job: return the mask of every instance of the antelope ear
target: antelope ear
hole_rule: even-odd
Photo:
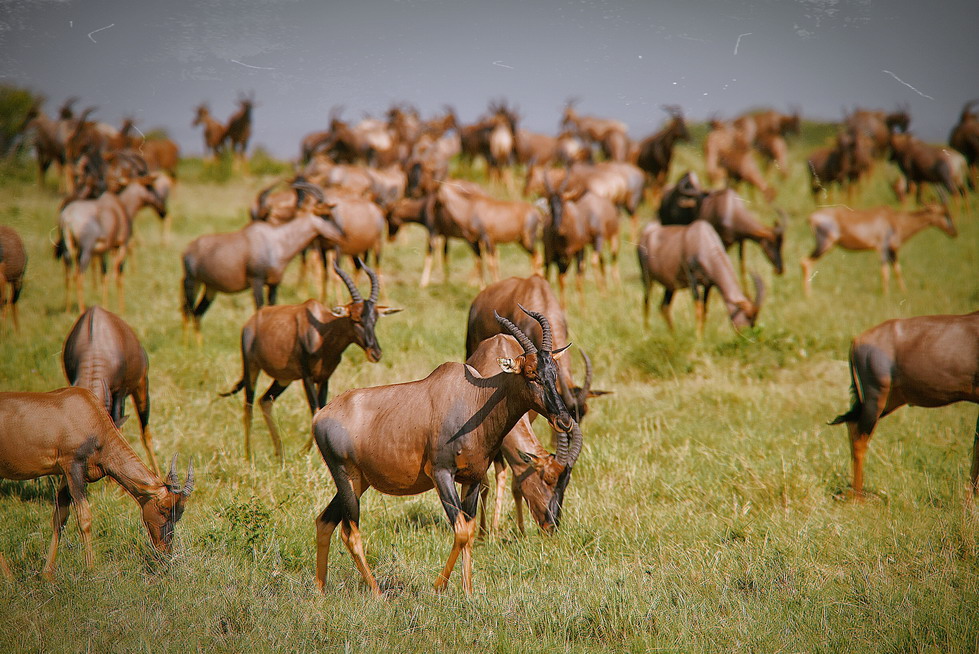
[[[349,315],[349,308],[346,306],[335,306],[330,309],[331,314],[336,317],[344,317]]]
[[[378,306],[377,311],[379,315],[389,315],[403,311],[403,308],[390,307],[384,306]]]
[[[552,359],[555,361],[559,360],[570,347],[573,344],[569,342],[566,346],[552,352]]]
[[[514,374],[519,374],[521,371],[521,367],[519,359],[505,358],[500,358],[496,359],[503,372]]]
[[[614,391],[600,390],[589,390],[587,397],[590,398],[598,397],[614,393]]]

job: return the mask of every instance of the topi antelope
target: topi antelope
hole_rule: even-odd
[[[237,232],[209,234],[199,237],[190,243],[183,254],[184,277],[182,283],[184,294],[183,314],[185,328],[191,320],[199,342],[201,342],[200,321],[217,293],[236,293],[252,289],[256,310],[265,304],[265,288],[268,287],[268,304],[275,304],[277,289],[289,261],[319,237],[335,243],[343,238],[343,234],[336,224],[324,217],[310,213],[305,213],[278,227],[261,221],[254,221]],[[203,294],[198,301],[202,286]]]
[[[76,200],[69,203],[63,208],[59,217],[60,238],[55,247],[55,256],[63,260],[65,271],[65,298],[66,312],[71,308],[71,285],[75,286],[76,298],[79,311],[84,311],[85,307],[82,278],[93,257],[100,256],[103,275],[102,286],[102,304],[108,304],[108,283],[104,274],[107,268],[106,258],[109,253],[113,253],[113,269],[116,280],[119,309],[124,309],[123,278],[124,264],[132,234],[134,216],[144,206],[151,206],[162,219],[167,215],[166,206],[153,186],[154,177],[148,176],[131,181],[119,194],[109,191],[102,194],[95,200]]]
[[[14,229],[5,225],[0,225],[0,329],[6,324],[8,311],[12,314],[14,330],[19,330],[19,322],[17,304],[23,285],[24,273],[27,261],[26,251],[22,239]]]
[[[938,315],[889,320],[862,333],[852,341],[849,357],[853,403],[850,410],[831,421],[832,425],[846,423],[849,433],[853,471],[852,493],[859,498],[863,493],[863,465],[869,442],[879,419],[891,413],[905,404],[924,407],[939,407],[961,401],[979,403],[979,311],[964,315]],[[977,420],[970,476],[970,490],[973,498],[979,493],[979,420]]]
[[[486,378],[469,365],[452,362],[444,363],[424,379],[407,383],[351,390],[335,398],[313,417],[313,435],[337,486],[337,494],[316,520],[317,544],[317,586],[322,590],[325,585],[331,536],[337,525],[341,525],[341,536],[364,580],[376,596],[382,593],[367,564],[360,533],[360,496],[370,487],[391,495],[412,495],[436,488],[454,533],[454,542],[444,569],[435,582],[435,590],[444,590],[460,552],[463,560],[463,589],[472,594],[472,550],[480,485],[505,436],[528,411],[540,412],[559,433],[558,457],[570,459],[581,447],[581,435],[556,386],[558,372],[555,360],[567,350],[551,351],[552,334],[545,316],[528,311],[541,325],[543,333],[540,349],[514,324],[502,317],[497,318],[521,345],[523,352],[515,357],[497,359],[501,372]],[[461,498],[454,485],[462,484]]]
[[[641,234],[638,250],[644,292],[643,309],[644,323],[648,325],[649,300],[653,282],[657,281],[666,287],[660,310],[671,331],[674,329],[669,307],[675,290],[690,287],[694,295],[698,338],[702,336],[706,316],[708,295],[711,288],[717,286],[722,294],[732,325],[738,330],[754,325],[763,302],[764,290],[760,277],[752,274],[757,296],[753,302],[742,291],[722,242],[715,229],[705,221],[698,220],[687,226],[663,226],[657,223],[649,223]]]
[[[258,375],[263,371],[273,377],[273,382],[260,400],[261,408],[272,439],[276,457],[282,459],[281,440],[272,416],[272,405],[276,398],[295,380],[302,381],[312,415],[326,404],[329,380],[341,360],[344,350],[353,342],[362,348],[370,362],[377,363],[383,355],[375,333],[376,321],[380,316],[394,314],[402,309],[378,305],[379,285],[376,274],[367,265],[363,266],[371,281],[371,293],[368,299],[364,299],[351,278],[334,263],[334,269],[346,285],[351,295],[351,303],[328,309],[312,298],[303,304],[262,307],[243,326],[241,337],[243,375],[232,390],[219,395],[226,397],[245,389],[244,417],[245,457],[251,456],[250,438],[255,389]],[[304,449],[308,450],[312,444],[311,437]]]
[[[559,526],[565,492],[570,480],[571,470],[580,452],[580,442],[576,444],[573,456],[566,448],[552,455],[540,444],[532,428],[532,422],[536,415],[529,412],[523,416],[505,437],[494,463],[496,475],[496,492],[491,531],[498,531],[503,504],[507,465],[513,469],[514,476],[511,487],[516,507],[516,518],[519,531],[525,534],[523,520],[523,503],[525,499],[532,516],[544,533],[551,534]],[[498,368],[497,359],[502,358],[514,358],[521,354],[522,348],[515,338],[508,335],[494,335],[483,342],[466,362],[484,376],[493,374]],[[483,484],[480,529],[485,532],[486,499],[489,488]],[[538,332],[540,326],[534,321]]]
[[[103,405],[112,418],[116,427],[121,427],[125,420],[125,402],[127,395],[132,397],[140,422],[142,443],[154,474],[159,474],[159,468],[153,448],[149,422],[150,402],[148,384],[148,358],[135,333],[127,323],[114,314],[98,306],[89,307],[78,319],[65,339],[62,356],[65,375],[70,385],[89,389]]]
[[[175,468],[176,455],[165,481],[147,468],[120,434],[102,404],[88,389],[66,388],[44,393],[16,392],[0,392],[0,479],[27,480],[56,474],[64,477],[56,494],[53,521],[54,531],[43,572],[44,577],[52,581],[60,536],[69,515],[70,504],[74,504],[84,546],[87,568],[95,565],[91,536],[91,514],[84,486],[108,476],[122,486],[140,506],[143,521],[153,546],[159,553],[171,552],[175,524],[181,517],[194,485],[193,467],[189,466],[185,484],[180,485]]]
[[[191,125],[195,127],[198,126],[203,126],[203,136],[205,147],[215,159],[219,158],[225,149],[228,138],[226,127],[219,121],[214,118],[211,113],[207,104],[201,104],[195,110],[195,118]]]
[[[816,239],[816,244],[810,255],[801,261],[803,285],[806,296],[811,294],[811,272],[814,262],[836,245],[851,251],[868,250],[877,250],[881,259],[882,288],[885,295],[889,292],[889,267],[893,269],[901,291],[906,290],[901,267],[897,259],[898,249],[915,234],[929,226],[934,226],[954,238],[958,233],[946,206],[928,205],[916,211],[903,211],[884,206],[870,209],[854,210],[844,207],[830,207],[817,210],[809,215],[809,222]]]

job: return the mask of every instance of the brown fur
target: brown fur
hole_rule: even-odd
[[[96,397],[85,388],[66,388],[46,393],[0,392],[0,478],[22,480],[54,475],[63,477],[55,502],[53,522],[54,531],[43,573],[49,580],[53,579],[60,534],[68,518],[70,505],[74,503],[85,549],[86,564],[90,568],[95,564],[91,538],[91,514],[83,486],[108,476],[121,485],[141,507],[142,518],[153,546],[160,553],[170,553],[175,522],[180,519],[187,499],[193,490],[193,470],[189,469],[186,484],[180,487],[173,465],[166,481],[146,468],[123,438]]]

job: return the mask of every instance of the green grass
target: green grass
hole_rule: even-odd
[[[349,651],[880,651],[975,651],[979,646],[979,513],[965,502],[976,407],[962,404],[940,409],[904,408],[881,422],[868,456],[867,485],[881,498],[858,504],[833,499],[850,482],[846,430],[825,423],[849,406],[846,350],[853,335],[887,318],[974,310],[979,304],[979,219],[958,215],[958,239],[928,229],[900,251],[910,290],[882,297],[876,255],[833,251],[817,264],[811,301],[803,299],[797,262],[813,245],[805,217],[812,208],[802,157],[810,143],[794,145],[792,175],[780,187],[779,204],[789,212],[785,277],[775,277],[757,247],[748,246],[749,268],[759,271],[770,291],[757,328],[740,336],[731,329],[719,300],[712,300],[705,339],[697,343],[690,294],[677,294],[674,336],[654,314],[649,330],[642,328],[636,247],[626,237],[620,260],[623,285],[602,294],[589,278],[584,304],[574,296],[568,315],[573,341],[589,351],[595,365],[595,386],[615,393],[595,401],[584,427],[586,441],[555,537],[516,533],[509,497],[503,532],[475,546],[475,595],[463,596],[457,572],[444,596],[430,589],[452,542],[435,493],[405,499],[365,494],[361,518],[369,562],[390,597],[381,603],[370,597],[339,539],[334,540],[326,595],[315,593],[313,519],[335,492],[319,453],[301,454],[310,419],[298,384],[275,403],[286,452],[285,467],[277,466],[262,419],[255,420],[253,463],[243,460],[240,398],[217,398],[240,377],[239,330],[252,311],[249,295],[219,296],[203,321],[205,347],[183,345],[179,312],[180,253],[192,237],[245,224],[249,200],[273,177],[242,178],[185,161],[173,200],[174,240],[161,246],[159,224],[148,212],[137,219],[138,244],[129,266],[126,313],[149,354],[157,456],[194,458],[198,486],[178,530],[176,554],[168,563],[152,559],[135,504],[108,481],[90,486],[97,566],[86,571],[75,519],[66,527],[54,585],[38,577],[50,536],[52,481],[0,482],[0,546],[14,570],[16,585],[0,585],[0,651]],[[332,395],[349,388],[421,378],[443,361],[462,358],[467,307],[478,289],[465,283],[472,264],[462,245],[453,245],[451,283],[417,289],[424,247],[421,231],[411,226],[384,250],[385,301],[406,311],[383,319],[377,331],[385,356],[374,366],[352,348],[331,382]],[[59,349],[75,317],[64,313],[61,266],[51,256],[58,197],[15,177],[4,181],[0,220],[23,234],[30,254],[20,333],[0,332],[0,390],[47,390],[64,385]],[[890,202],[885,168],[854,204]],[[283,304],[306,299],[293,264],[279,295]],[[503,269],[523,276],[530,272],[526,255],[506,245]],[[703,166],[699,149],[684,147],[673,170]],[[122,429],[140,453],[135,418]]]

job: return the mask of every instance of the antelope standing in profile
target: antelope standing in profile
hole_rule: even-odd
[[[63,346],[62,359],[65,375],[70,385],[89,389],[103,405],[118,428],[125,422],[125,401],[131,395],[140,423],[142,443],[154,474],[159,474],[159,468],[152,444],[152,437],[149,427],[150,402],[148,386],[148,358],[135,333],[127,323],[114,314],[96,305],[87,309],[76,321],[68,335]]]
[[[935,226],[951,237],[957,236],[957,231],[947,207],[936,205],[928,205],[916,211],[902,211],[884,206],[869,209],[853,210],[846,207],[829,207],[818,210],[809,215],[809,222],[817,242],[809,256],[801,260],[803,285],[806,296],[811,295],[811,273],[814,262],[836,245],[851,251],[876,250],[881,258],[881,274],[883,291],[885,295],[889,292],[890,269],[892,267],[902,293],[906,288],[900,264],[897,259],[898,249],[915,234],[929,226]]]
[[[581,448],[581,434],[555,386],[558,373],[555,360],[565,351],[551,351],[551,330],[543,315],[530,312],[541,324],[544,335],[539,349],[522,331],[504,318],[498,318],[523,347],[518,357],[497,359],[501,373],[485,378],[469,365],[447,361],[421,381],[347,391],[330,402],[313,419],[313,436],[339,490],[316,521],[317,545],[317,586],[322,590],[325,586],[331,536],[337,525],[341,525],[341,536],[363,578],[375,595],[382,593],[367,564],[360,533],[360,497],[370,486],[386,494],[412,495],[436,488],[453,530],[455,540],[444,569],[435,582],[435,590],[444,590],[460,552],[463,560],[463,589],[472,594],[472,545],[475,534],[480,485],[505,436],[528,411],[540,412],[559,433],[558,456],[571,462]],[[462,484],[461,498],[454,485]]]
[[[702,220],[698,220],[687,226],[664,226],[652,222],[643,230],[638,248],[638,253],[644,291],[643,310],[644,324],[648,325],[649,302],[653,282],[656,281],[666,287],[660,311],[669,328],[673,330],[670,306],[675,290],[691,287],[696,305],[697,335],[702,338],[709,292],[715,285],[720,290],[733,326],[738,330],[754,325],[763,302],[764,290],[761,280],[757,275],[752,275],[757,296],[753,302],[744,294],[719,236],[713,226]]]
[[[938,407],[961,401],[979,404],[979,311],[964,315],[938,315],[889,320],[861,333],[852,341],[849,357],[852,403],[850,410],[831,421],[832,425],[846,423],[849,434],[853,472],[852,493],[858,497],[863,495],[863,465],[869,441],[879,420],[904,405]],[[979,494],[979,421],[977,419],[970,475],[970,490],[972,498]]]
[[[184,293],[183,315],[185,327],[191,320],[199,342],[201,341],[200,320],[218,292],[235,294],[251,288],[256,309],[265,305],[265,289],[268,289],[268,304],[275,304],[278,286],[289,261],[319,237],[335,243],[344,237],[337,225],[323,216],[306,213],[281,226],[275,226],[259,221],[252,222],[237,232],[209,234],[197,238],[188,245],[182,256],[184,272],[182,286]]]
[[[154,549],[163,554],[171,552],[175,524],[181,517],[194,485],[193,467],[189,466],[185,484],[179,484],[175,468],[176,455],[165,480],[146,468],[119,432],[101,403],[88,389],[66,388],[46,393],[0,392],[0,479],[25,480],[54,475],[63,477],[56,495],[53,519],[54,530],[43,572],[45,578],[53,580],[57,552],[61,533],[69,515],[70,506],[74,504],[84,546],[87,568],[95,566],[91,535],[91,514],[84,486],[108,476],[122,486],[140,506],[143,521]]]
[[[226,397],[245,389],[244,417],[245,457],[251,456],[250,437],[255,390],[258,374],[263,371],[273,377],[273,382],[260,400],[261,409],[272,439],[276,457],[282,459],[281,440],[272,415],[272,406],[276,398],[295,380],[302,381],[312,415],[326,404],[329,380],[338,365],[346,348],[355,343],[364,350],[368,361],[375,363],[380,360],[382,352],[375,333],[376,321],[381,316],[396,313],[402,309],[378,306],[379,285],[377,277],[370,268],[363,266],[371,280],[371,294],[365,301],[352,279],[334,263],[334,269],[347,286],[351,296],[351,303],[327,309],[315,300],[307,300],[304,304],[262,307],[252,316],[242,329],[241,340],[243,375],[232,390],[219,395]],[[304,449],[308,450],[312,444],[311,437]]]
[[[17,304],[23,285],[24,273],[26,268],[27,256],[22,239],[14,229],[5,225],[0,225],[0,330],[6,324],[8,312],[11,313],[14,329],[19,331],[19,322]]]

